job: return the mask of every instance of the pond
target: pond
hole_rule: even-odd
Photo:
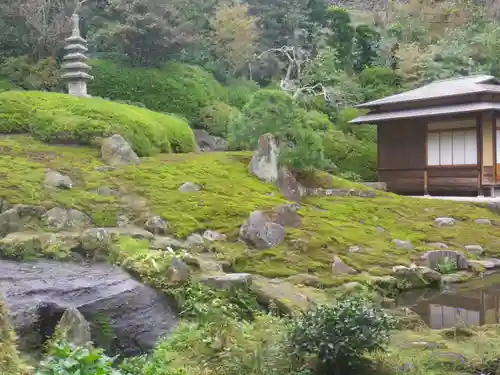
[[[419,315],[430,328],[437,329],[448,328],[459,325],[479,325],[500,323],[500,273],[495,273],[473,281],[462,284],[446,285],[441,290],[431,289],[426,289],[402,293],[396,302],[398,306],[402,306],[409,307]]]

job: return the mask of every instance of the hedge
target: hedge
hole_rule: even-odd
[[[200,109],[220,101],[227,101],[227,93],[223,86],[209,73],[199,67],[180,63],[168,63],[162,69],[152,68],[130,68],[107,61],[101,60],[92,60],[89,64],[93,67],[92,72],[94,79],[90,84],[89,90],[93,95],[114,100],[123,100],[142,103],[148,108],[155,111],[181,115],[195,125],[200,123]]]
[[[145,109],[96,98],[80,98],[64,94],[28,91],[10,91],[0,93],[0,133],[29,133],[45,141],[66,142],[85,144],[90,144],[98,137],[104,137],[116,133],[120,134],[128,141],[139,156],[147,156],[160,152],[189,152],[195,150],[193,133],[186,121],[176,117],[155,112]]]

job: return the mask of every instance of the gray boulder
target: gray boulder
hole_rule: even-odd
[[[299,202],[307,193],[307,189],[300,184],[296,179],[289,169],[285,167],[281,167],[278,172],[277,185],[278,188],[285,198],[292,201]]]
[[[408,267],[404,266],[394,266],[393,269],[393,276],[402,283],[406,289],[413,289],[425,287],[441,283],[441,275],[436,271],[427,267],[415,266]]]
[[[125,357],[141,354],[153,348],[159,338],[171,332],[178,320],[169,301],[153,289],[138,282],[119,267],[106,264],[85,265],[73,263],[62,263],[54,261],[42,261],[22,263],[7,261],[0,261],[0,290],[4,292],[5,303],[11,316],[13,325],[18,335],[20,349],[29,352],[35,352],[41,349],[45,339],[51,336],[60,319],[68,309],[77,309],[90,324],[92,340],[98,346],[109,347],[112,354],[120,353]],[[101,325],[104,316],[114,336],[113,342],[109,344]]]
[[[250,173],[254,175],[264,182],[273,183],[278,180],[278,170],[279,148],[276,138],[270,133],[262,135],[259,139],[258,147],[254,154],[248,168]]]
[[[137,164],[141,161],[130,145],[122,136],[118,135],[114,135],[102,141],[101,148],[101,155],[104,162],[109,165],[112,166],[132,165]]]
[[[414,246],[413,245],[410,241],[406,240],[394,239],[392,241],[395,245],[396,247],[405,249],[409,250],[413,249]]]
[[[172,284],[180,284],[189,280],[191,271],[189,267],[186,263],[179,259],[174,257],[171,264],[167,270],[166,279]]]
[[[490,219],[482,218],[477,218],[479,219],[475,219],[475,223],[478,224],[491,225],[492,223]]]
[[[206,130],[200,129],[195,129],[194,131],[195,139],[198,145],[199,151],[203,152],[220,151],[225,151],[227,148],[227,141],[223,138],[211,135]]]
[[[210,230],[208,230],[204,232],[203,237],[206,240],[211,242],[216,241],[225,241],[227,237],[225,234],[222,234],[218,232]]]
[[[80,211],[73,209],[68,210],[64,208],[60,207],[55,207],[46,212],[42,217],[45,224],[49,227],[53,229],[74,228],[83,228],[88,227],[92,225],[92,221],[90,217],[84,213]]]
[[[229,274],[209,276],[204,277],[200,279],[200,282],[218,290],[229,290],[234,288],[243,289],[249,289],[251,285],[252,280],[252,276],[247,273],[232,273],[234,274]]]
[[[47,172],[45,176],[44,185],[47,187],[51,188],[70,189],[73,187],[73,183],[71,179],[71,178],[56,171],[51,170],[47,171]]]
[[[200,187],[198,185],[191,182],[185,182],[179,187],[179,191],[181,192],[190,193],[198,192],[200,189]]]
[[[171,237],[165,236],[166,237],[160,236],[156,236],[152,242],[151,241],[150,247],[151,249],[160,250],[166,250],[170,248],[174,250],[183,249],[187,247],[186,244],[181,241]]]
[[[481,245],[475,244],[473,245],[468,245],[464,246],[464,249],[468,252],[479,256],[483,255],[485,251],[483,247]]]
[[[105,228],[95,228],[86,230],[81,234],[80,238],[82,249],[90,253],[100,252],[104,252],[108,250],[112,244],[113,239],[111,233]]]
[[[90,325],[82,314],[75,307],[69,307],[63,314],[56,328],[56,332],[63,337],[69,342],[79,346],[82,346],[90,342],[92,338]]]
[[[449,226],[453,226],[456,224],[456,220],[454,218],[448,217],[439,217],[435,219],[435,224],[439,227]]]
[[[23,227],[23,222],[20,215],[15,209],[10,209],[0,214],[0,236],[4,236],[9,233],[20,231]]]
[[[285,228],[280,224],[273,222],[271,217],[264,211],[253,211],[250,215],[246,223],[241,226],[239,235],[242,240],[252,245],[258,249],[265,249],[275,247],[285,239]]]
[[[167,221],[159,216],[155,216],[148,219],[147,220],[145,224],[145,229],[150,232],[156,235],[162,235],[168,232],[168,226]]]
[[[357,272],[355,269],[349,266],[342,261],[342,259],[337,256],[335,256],[332,265],[332,274],[336,275],[349,274],[356,274]]]
[[[469,264],[467,259],[462,253],[452,250],[444,250],[435,250],[429,251],[423,254],[417,261],[419,265],[427,267],[431,269],[435,269],[439,264],[447,261],[452,263],[456,265],[457,269],[464,270],[469,269]]]

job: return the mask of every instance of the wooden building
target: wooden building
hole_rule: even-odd
[[[487,74],[437,81],[417,89],[362,104],[357,107],[368,109],[368,113],[351,121],[352,124],[373,124],[377,126],[378,148],[378,180],[386,183],[388,190],[399,194],[462,195],[496,195],[500,195],[500,125],[497,130],[497,119],[500,115],[500,80]]]

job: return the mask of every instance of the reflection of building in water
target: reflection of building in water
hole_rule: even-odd
[[[461,294],[442,294],[436,297],[418,304],[414,309],[422,318],[428,326],[434,329],[447,328],[459,325],[473,325],[494,324],[500,322],[500,295],[498,290],[494,293],[490,293],[474,290],[476,291],[465,292]]]

